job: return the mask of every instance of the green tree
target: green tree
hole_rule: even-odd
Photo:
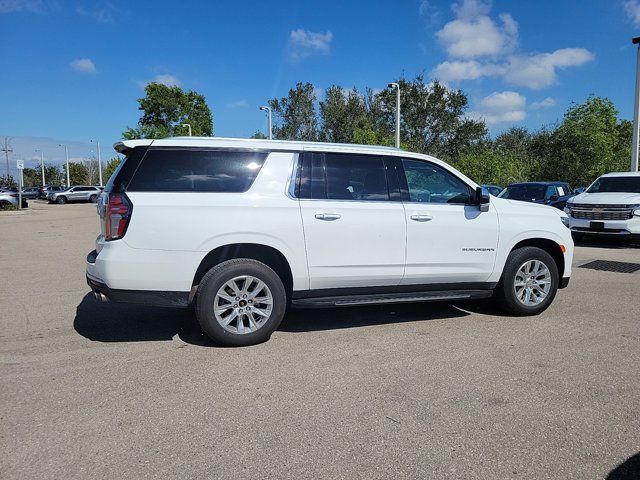
[[[320,140],[325,142],[346,143],[351,143],[355,141],[354,137],[354,133],[358,125],[362,125],[363,120],[367,120],[367,111],[364,97],[355,88],[346,92],[342,87],[334,85],[326,90],[325,99],[319,103],[320,109],[320,115],[322,124],[319,136]]]
[[[268,138],[267,135],[266,135],[260,131],[256,131],[250,138],[255,139],[266,139]]]
[[[182,125],[186,123],[191,125],[192,134],[196,136],[211,136],[213,132],[213,123],[211,111],[207,104],[204,96],[190,90],[186,92],[178,86],[168,86],[155,82],[147,84],[145,88],[146,97],[138,99],[139,109],[143,112],[136,128],[128,128],[123,134],[124,139],[145,138],[163,138],[176,135],[188,135],[188,128]]]
[[[304,83],[298,82],[295,88],[289,90],[288,96],[278,99],[273,99],[268,102],[272,110],[274,123],[273,129],[274,137],[278,139],[289,140],[314,141],[318,139],[318,120],[315,106],[316,96],[314,92],[314,86],[310,83]]]
[[[83,163],[77,162],[69,162],[69,174],[71,185],[80,185],[89,183],[89,173],[87,167]]]
[[[431,154],[450,161],[455,160],[465,148],[480,144],[488,137],[485,122],[468,118],[464,115],[468,107],[468,99],[461,90],[451,90],[437,81],[426,83],[421,75],[410,81],[400,78],[398,82],[401,90],[401,136],[402,144],[412,151]],[[383,90],[371,100],[371,114],[375,117],[372,122],[375,129],[384,135],[395,130],[396,93],[391,90]]]
[[[103,178],[105,181],[105,183],[110,179],[113,173],[123,160],[119,157],[112,157],[107,163],[103,172]]]
[[[23,168],[23,186],[38,186],[42,183],[40,170],[33,168]]]
[[[630,155],[631,129],[628,121],[618,121],[616,109],[610,99],[592,96],[585,103],[571,105],[565,114],[563,121],[548,138],[548,145],[543,148],[544,153],[540,162],[540,175],[545,179],[560,179],[569,181],[575,186],[586,186],[601,174],[614,171],[628,170]]]

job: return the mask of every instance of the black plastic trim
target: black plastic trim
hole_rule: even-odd
[[[164,307],[187,307],[189,303],[189,296],[190,292],[168,291],[127,290],[115,289],[111,289],[104,283],[91,277],[87,273],[86,277],[87,283],[93,291],[103,294],[110,302],[141,304]]]
[[[569,285],[570,277],[562,277],[559,283],[559,289],[563,289],[567,287]]]
[[[460,283],[432,284],[403,285],[393,286],[357,287],[303,290],[294,291],[292,297],[294,300],[298,299],[343,296],[368,295],[399,294],[406,293],[419,293],[439,291],[472,290],[493,290],[496,286],[498,282],[464,282]]]

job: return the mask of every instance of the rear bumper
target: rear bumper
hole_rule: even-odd
[[[98,253],[94,250],[87,255],[87,268],[86,279],[87,283],[96,296],[97,299],[106,302],[130,303],[166,307],[188,307],[191,292],[169,291],[112,289],[101,279],[95,276],[90,273],[90,267],[95,265]]]

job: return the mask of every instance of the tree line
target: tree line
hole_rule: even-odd
[[[520,181],[549,180],[567,180],[573,187],[586,186],[603,173],[628,170],[631,152],[632,122],[618,119],[618,112],[610,99],[591,96],[582,103],[570,105],[560,122],[532,131],[522,127],[513,127],[491,138],[484,120],[468,116],[468,98],[463,91],[449,89],[437,81],[426,83],[421,75],[412,80],[400,79],[401,97],[401,147],[407,150],[432,155],[448,162],[479,183],[503,185]],[[355,88],[348,90],[336,85],[327,89],[323,99],[316,98],[316,90],[311,83],[298,83],[286,96],[268,101],[274,116],[274,137],[280,139],[383,145],[394,145],[396,95],[392,90],[374,91],[370,89],[360,92]],[[264,134],[257,132],[253,137],[264,138]]]

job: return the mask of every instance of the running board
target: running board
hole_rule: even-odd
[[[438,301],[466,300],[488,298],[493,295],[493,290],[449,290],[447,291],[434,291],[401,293],[338,296],[294,299],[292,305],[298,307],[340,307],[345,306],[368,305]]]

